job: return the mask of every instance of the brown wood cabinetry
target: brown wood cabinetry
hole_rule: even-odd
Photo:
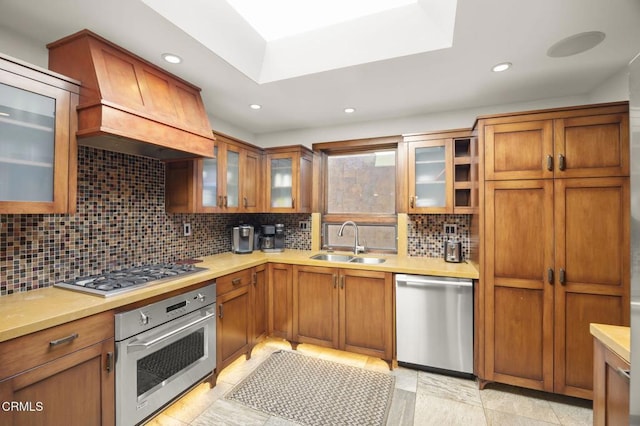
[[[268,335],[268,300],[267,296],[268,292],[268,269],[266,264],[254,267],[252,279],[252,321],[252,345],[261,341]]]
[[[292,313],[293,281],[293,266],[287,264],[269,263],[268,268],[268,327],[269,335],[289,340],[291,340],[293,335]]]
[[[335,268],[304,266],[294,265],[293,273],[293,341],[297,343],[310,343],[377,357],[391,362],[393,354],[393,325],[392,278],[391,273]]]
[[[624,146],[628,147],[628,119],[617,104],[609,108],[558,111],[541,113],[545,120],[519,120],[513,117],[489,119],[479,125],[484,138],[485,165],[482,262],[484,321],[479,326],[484,332],[482,365],[478,366],[481,380],[496,381],[584,398],[592,398],[593,355],[589,322],[625,325],[629,323],[629,178],[623,174],[628,170],[628,154],[619,155]],[[599,165],[590,151],[581,152],[577,137],[595,150],[616,152],[613,157],[604,154]],[[562,167],[558,165],[558,155],[565,156]],[[556,152],[549,156],[549,169],[545,152]]]
[[[165,205],[166,211],[174,213],[186,213],[203,212],[208,213],[219,212],[223,213],[258,212],[262,210],[262,194],[264,190],[260,178],[262,171],[262,150],[223,135],[216,134],[215,158],[211,159],[180,160],[167,162],[166,169],[166,184]]]
[[[630,390],[630,379],[628,375],[630,370],[630,364],[597,339],[594,339],[594,373],[593,416],[593,426],[609,426],[629,424]]]
[[[266,150],[266,171],[265,175],[266,185],[266,196],[265,209],[270,212],[287,213],[311,213],[312,203],[313,156],[312,152],[303,146],[287,146],[289,147],[270,148]]]
[[[95,425],[113,425],[115,421],[114,385],[115,381],[114,360],[114,325],[113,312],[109,311],[11,340],[0,344],[0,357],[3,361],[0,366],[0,401],[25,403],[29,411],[3,410],[0,414],[0,423],[8,425],[60,424]]]
[[[77,121],[75,110],[79,97],[79,82],[64,77],[0,54],[0,85],[6,95],[0,102],[0,191],[0,213],[28,214],[33,213],[74,213],[76,209],[77,157],[76,129]]]
[[[463,129],[437,133],[405,135],[403,142],[407,148],[399,149],[401,153],[406,151],[407,155],[406,173],[408,196],[408,212],[417,214],[442,213],[476,213],[478,203],[478,177],[477,138],[471,135],[471,131]]]
[[[249,357],[252,345],[251,308],[251,301],[252,269],[247,269],[242,271],[226,275],[216,280],[216,285],[218,317],[216,333],[217,347],[217,366],[216,371],[218,373],[241,355]]]
[[[629,136],[628,107],[626,102],[614,105],[554,112],[546,112],[487,119],[484,128],[485,179],[492,180],[535,179],[554,178],[624,176],[629,176]]]

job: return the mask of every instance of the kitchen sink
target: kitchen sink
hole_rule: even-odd
[[[319,254],[309,257],[312,259],[316,260],[320,260],[332,262],[348,262],[355,258],[355,256],[340,254],[331,254],[327,253],[329,254]]]
[[[352,263],[371,264],[377,264],[384,263],[386,259],[382,258],[368,257],[354,257],[348,262]]]
[[[316,260],[320,260],[332,262],[345,262],[367,264],[379,264],[385,262],[385,258],[367,257],[358,257],[350,255],[340,254],[325,253],[312,256],[309,258]]]

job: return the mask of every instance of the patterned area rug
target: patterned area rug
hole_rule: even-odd
[[[292,351],[280,351],[274,353],[253,372],[226,395],[226,399],[234,401],[271,415],[277,416],[306,425],[385,425],[393,394],[395,378],[387,374],[310,357]]]

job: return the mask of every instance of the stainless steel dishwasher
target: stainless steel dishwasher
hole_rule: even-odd
[[[473,280],[455,278],[398,274],[395,279],[396,287],[396,317],[397,357],[399,364],[412,367],[441,370],[467,375],[473,375]]]

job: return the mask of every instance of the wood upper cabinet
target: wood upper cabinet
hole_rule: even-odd
[[[265,174],[266,188],[266,200],[265,207],[269,212],[286,213],[310,213],[312,209],[313,175],[313,153],[303,146],[287,146],[289,147],[270,148],[266,150],[266,170]]]
[[[484,130],[485,180],[539,179],[554,178],[629,176],[629,127],[627,103],[618,103],[606,106],[536,113],[481,119]]]
[[[0,102],[0,213],[28,214],[33,213],[74,213],[76,209],[77,179],[77,151],[76,134],[77,122],[75,110],[79,97],[79,82],[37,68],[5,56],[0,55],[0,91],[2,95]]]
[[[268,263],[268,331],[270,336],[280,337],[284,339],[291,340],[293,335],[293,320],[292,316],[293,296],[293,266],[288,264]]]
[[[404,135],[403,144],[397,152],[406,156],[406,162],[399,162],[399,167],[406,168],[405,174],[406,184],[401,186],[408,191],[408,205],[400,200],[399,206],[407,206],[408,213],[426,214],[433,213],[458,213],[467,214],[477,212],[478,200],[478,170],[477,139],[468,128],[446,132]]]
[[[252,308],[252,345],[261,341],[267,336],[268,332],[268,269],[266,264],[253,268],[252,285],[252,300],[251,304]]]
[[[216,334],[217,348],[217,374],[223,369],[244,353],[249,358],[252,345],[251,302],[252,269],[247,269],[242,271],[226,275],[216,280],[217,303],[218,315]]]
[[[393,325],[392,278],[390,273],[322,267],[300,266],[294,265],[293,273],[293,341],[301,343],[309,343],[363,354],[381,358],[390,362],[393,355]]]
[[[629,184],[627,178],[585,178],[577,179],[493,181],[485,185],[485,343],[485,379],[584,398],[591,398],[593,363],[589,323],[627,325],[629,321]]]
[[[205,158],[167,162],[165,194],[166,211],[174,213],[203,212],[208,213],[217,212],[224,213],[257,212],[261,211],[263,186],[260,178],[262,169],[262,151],[222,135],[216,135],[215,159]]]
[[[0,414],[3,425],[66,424],[101,425],[113,425],[115,421],[114,321],[112,311],[100,314],[4,342],[0,346],[0,357],[3,361],[0,367],[0,400],[8,402],[14,401],[27,404],[31,411],[3,410]],[[69,397],[70,393],[64,390],[72,390],[73,398]]]

